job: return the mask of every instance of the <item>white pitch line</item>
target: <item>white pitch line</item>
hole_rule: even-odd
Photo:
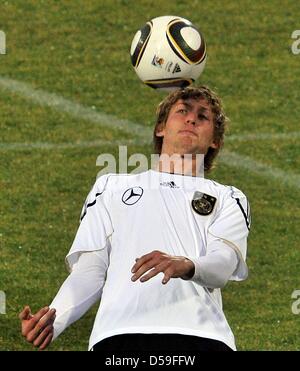
[[[72,142],[58,143],[36,142],[12,142],[10,143],[0,142],[0,151],[10,151],[8,150],[16,151],[20,150],[21,151],[28,149],[41,149],[50,150],[54,149],[61,150],[59,149],[86,148],[90,147],[90,148],[102,146],[114,146],[118,143],[124,145],[144,145],[151,144],[151,140],[147,140],[146,138],[140,138],[136,139],[128,139],[122,140],[122,144],[120,141],[103,140],[83,141]],[[290,140],[294,139],[296,140],[300,138],[300,132],[291,132],[289,133],[280,133],[271,135],[267,133],[263,133],[258,136],[254,134],[237,135],[233,135],[226,137],[225,142],[230,142],[237,141],[241,142],[264,140]]]
[[[70,142],[58,143],[36,142],[12,142],[8,143],[4,142],[0,143],[0,151],[11,150],[41,149],[49,150],[56,149],[64,149],[83,148],[103,146],[116,145],[118,141],[104,140],[96,140],[92,141],[82,141]],[[288,133],[275,133],[271,134],[267,133],[256,134],[234,135],[226,136],[225,143],[228,142],[238,141],[240,142],[247,141],[270,140],[291,140],[300,138],[300,132],[292,132]],[[129,139],[119,140],[120,144],[125,145],[144,145],[151,144],[151,139],[148,140],[144,138],[138,138],[134,139]]]
[[[38,149],[51,150],[55,149],[59,150],[62,149],[85,148],[92,147],[116,145],[118,141],[104,140],[96,140],[92,141],[83,141],[69,142],[59,143],[37,142],[12,142],[8,143],[4,142],[0,143],[0,151],[11,150],[15,150]],[[225,137],[225,143],[228,142],[238,141],[240,142],[247,141],[270,140],[287,140],[296,139],[300,138],[300,132],[291,132],[289,133],[281,133],[275,134],[263,133],[259,135],[252,134],[238,135],[233,135]],[[120,144],[125,145],[144,145],[151,144],[151,139],[147,140],[146,138],[138,138],[134,139],[129,139],[119,140]]]
[[[65,149],[88,148],[99,147],[103,146],[132,145],[145,145],[150,144],[150,141],[146,141],[146,140],[141,138],[142,139],[123,140],[125,141],[119,140],[117,141],[107,140],[83,141],[70,143],[50,143],[44,142],[22,143],[18,142],[12,143],[0,143],[0,151],[2,150],[7,151],[5,150],[19,151],[35,149],[44,150],[56,150]]]
[[[39,105],[50,107],[56,111],[68,114],[78,120],[83,119],[100,125],[105,128],[121,130],[122,132],[131,134],[136,138],[143,138],[152,137],[152,131],[153,129],[131,121],[119,119],[112,115],[97,112],[93,109],[71,101],[52,93],[45,92],[44,90],[32,88],[29,84],[8,78],[4,77],[0,77],[0,88],[9,92],[17,94]],[[300,138],[300,132],[291,132],[289,133],[272,133],[230,135],[226,136],[226,141],[268,140]],[[44,144],[34,144],[28,143],[27,145],[33,148],[42,148]],[[14,146],[8,146],[12,149],[22,145],[17,144]],[[52,147],[46,143],[44,147]],[[4,148],[5,142],[0,148]]]
[[[106,128],[121,130],[122,132],[132,134],[133,137],[146,138],[152,136],[152,129],[142,125],[137,124],[127,120],[118,119],[112,115],[97,112],[91,108],[82,106],[81,104],[75,103],[59,96],[55,94],[46,92],[40,89],[34,89],[29,84],[21,82],[8,78],[0,77],[0,87],[2,90],[17,94],[33,102],[42,106],[50,107],[56,111],[68,114],[78,120],[82,119],[99,125]]]
[[[227,165],[232,167],[236,167],[240,169],[249,170],[250,172],[265,178],[270,178],[276,180],[285,185],[290,186],[294,188],[300,189],[300,175],[287,172],[253,160],[253,159],[246,156],[236,154],[236,153],[225,150],[224,149],[220,155],[219,161]]]
[[[226,136],[225,142],[229,141],[231,142],[236,141],[240,142],[247,141],[256,141],[263,140],[267,141],[282,140],[286,140],[299,139],[300,137],[300,132],[288,132],[286,133],[266,133],[246,134],[230,135]]]
[[[28,84],[4,77],[0,77],[0,89],[20,95],[24,98],[42,106],[50,107],[56,111],[66,113],[78,120],[83,119],[100,125],[100,126],[112,129],[117,129],[130,134],[137,139],[134,143],[139,144],[149,143],[144,138],[151,138],[152,133],[152,129],[132,122],[127,120],[120,120],[111,115],[97,112],[92,109],[70,101],[55,94],[46,92],[42,90],[33,88]],[[245,169],[264,177],[273,179],[296,188],[300,189],[300,175],[290,174],[279,169],[274,168],[258,162],[248,157],[224,150],[220,157],[221,162],[225,163],[226,165]],[[0,149],[24,149],[29,148],[52,149],[64,148],[89,147],[104,145],[118,144],[112,140],[108,142],[99,140],[92,142],[64,143],[60,144],[48,143],[1,143]],[[274,134],[277,139],[289,139],[299,135],[298,131],[297,133],[270,134],[235,136],[228,137],[234,140],[256,140],[260,138],[271,139]]]
[[[58,149],[64,149],[83,148],[103,146],[116,145],[118,141],[104,140],[95,140],[93,141],[83,141],[69,142],[59,143],[37,142],[9,142],[11,143],[0,142],[0,151],[11,150],[41,149],[47,150]],[[228,142],[238,141],[240,142],[247,141],[270,140],[291,140],[300,138],[300,132],[292,132],[288,133],[278,133],[276,134],[262,133],[259,135],[252,134],[238,135],[233,135],[225,137],[225,143]],[[146,138],[138,138],[134,139],[129,139],[119,140],[120,144],[125,145],[146,145],[151,143],[151,139],[147,140]]]

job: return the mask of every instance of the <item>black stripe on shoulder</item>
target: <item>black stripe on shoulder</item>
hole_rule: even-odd
[[[250,230],[251,222],[251,212],[250,205],[247,199],[247,218],[249,222],[249,228]]]
[[[83,213],[80,217],[80,222],[82,221],[85,216],[87,212],[87,209],[92,206],[96,204],[97,198],[99,196],[105,191],[109,178],[113,175],[111,173],[107,178],[104,186],[102,192],[98,193],[96,193],[95,198],[95,200],[90,203],[87,204]]]
[[[251,225],[250,218],[250,209],[249,204],[247,199],[247,212],[246,212],[241,204],[240,199],[233,196],[233,191],[234,193],[233,189],[232,192],[231,197],[236,200],[237,203],[245,219],[245,222],[248,230],[250,230],[250,223]]]
[[[85,208],[85,210],[83,214],[80,218],[80,222],[82,221],[85,216],[87,212],[87,209],[92,206],[96,204],[97,199],[96,198],[103,193],[104,189],[101,193],[98,193],[94,196],[96,197],[94,201],[90,203],[87,204]]]
[[[242,213],[245,219],[245,220],[248,230],[250,230],[250,224],[244,209],[243,208],[240,202],[239,198],[235,198],[236,201],[241,210]]]

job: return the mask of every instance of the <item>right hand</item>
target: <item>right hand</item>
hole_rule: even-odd
[[[25,306],[23,310],[19,315],[21,322],[21,326],[22,334],[28,342],[32,343],[35,347],[39,347],[39,351],[45,349],[50,343],[52,339],[54,331],[53,325],[55,318],[55,309],[50,309],[49,307],[45,307],[39,310],[36,314],[32,315],[31,310],[29,306]]]

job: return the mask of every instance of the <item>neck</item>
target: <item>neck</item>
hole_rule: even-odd
[[[171,156],[165,153],[162,153],[159,158],[156,168],[157,171],[178,174],[191,176],[198,177],[204,177],[204,155],[200,154],[187,154],[183,155],[177,154],[172,154]]]

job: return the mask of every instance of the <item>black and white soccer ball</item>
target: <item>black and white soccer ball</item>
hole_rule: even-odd
[[[130,53],[132,64],[139,78],[147,85],[155,89],[172,90],[178,88],[183,88],[193,83],[200,75],[203,71],[206,61],[206,44],[202,34],[190,21],[181,17],[173,16],[161,16],[148,21],[141,29],[137,31],[132,41]]]

